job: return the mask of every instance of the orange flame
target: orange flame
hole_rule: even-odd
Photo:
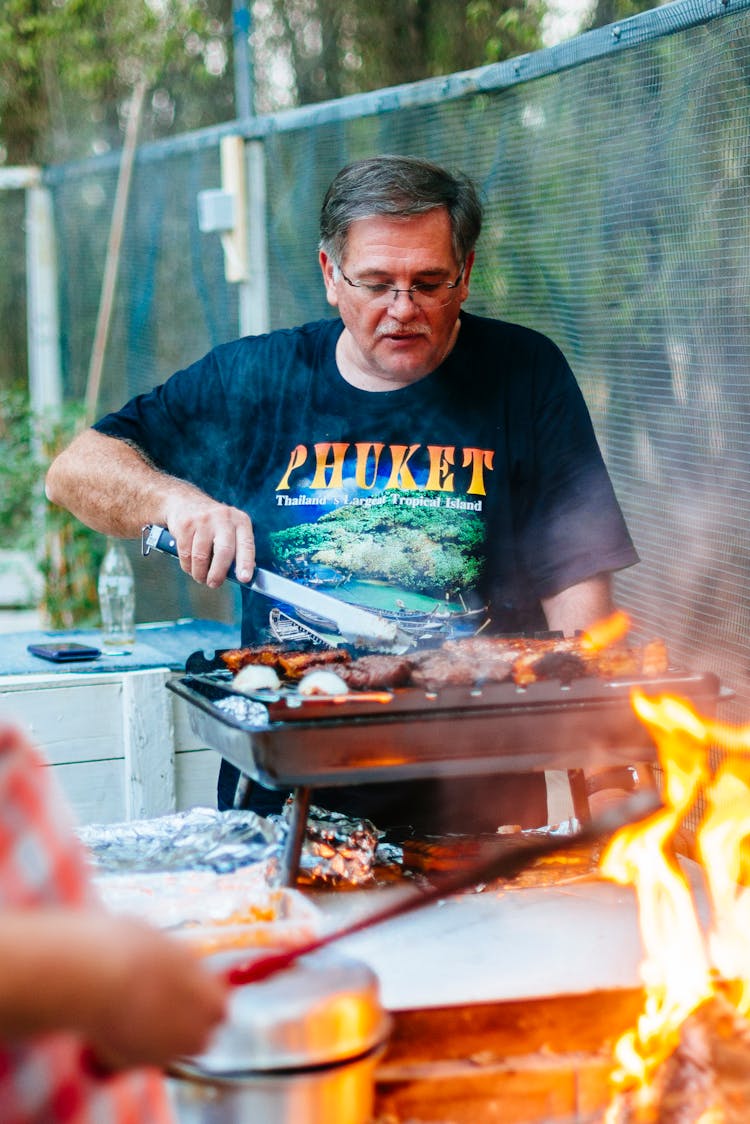
[[[641,970],[646,992],[645,1008],[635,1028],[622,1037],[614,1050],[619,1067],[612,1076],[616,1088],[639,1088],[641,1103],[648,1103],[648,1085],[658,1067],[678,1045],[681,1023],[698,1005],[715,993],[718,977],[735,985],[731,998],[741,1015],[750,1011],[750,871],[746,842],[750,834],[750,726],[734,727],[699,715],[688,703],[668,695],[655,699],[634,691],[632,705],[653,736],[664,773],[664,808],[645,822],[622,829],[612,840],[601,861],[603,876],[636,887],[645,957]],[[690,888],[674,856],[674,834],[688,810],[695,810],[699,795],[706,806],[697,830],[697,850],[704,869],[712,918],[706,934],[700,926]],[[725,750],[725,760],[713,775],[709,750]]]
[[[613,839],[602,857],[601,870],[604,876],[622,884],[633,884],[638,892],[640,925],[646,957],[640,969],[646,990],[646,1005],[635,1029],[626,1033],[614,1049],[620,1068],[613,1076],[616,1085],[647,1084],[660,1064],[671,1054],[679,1041],[679,1030],[686,1017],[710,994],[710,967],[691,894],[668,846],[685,812],[691,806],[706,772],[707,753],[704,727],[687,705],[669,696],[657,701],[635,692],[632,705],[654,735],[665,776],[665,808],[641,824],[622,829]],[[673,955],[675,933],[679,933],[680,956]]]
[[[624,637],[630,631],[631,621],[628,615],[620,610],[616,610],[613,614],[594,623],[580,638],[580,647],[585,652],[599,652],[611,646]]]

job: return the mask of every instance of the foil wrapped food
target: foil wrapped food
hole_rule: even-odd
[[[235,809],[222,812],[205,807],[149,819],[79,828],[78,835],[87,849],[96,872],[101,874],[132,873],[150,874],[167,871],[210,871],[224,874],[252,865],[259,865],[267,882],[271,885],[276,880],[289,830],[290,801],[281,815],[266,818],[250,811]],[[364,885],[372,880],[380,833],[372,823],[314,807],[309,812],[301,858],[301,873],[304,880],[329,885]]]
[[[152,818],[113,824],[84,826],[78,829],[78,836],[86,847],[97,870],[104,872],[124,871],[207,870],[227,872],[249,864],[266,862],[280,852],[285,836],[285,827],[249,811],[232,810],[224,812],[205,807],[197,807],[188,811]]]
[[[381,833],[370,820],[362,818],[351,818],[341,813],[333,812],[312,805],[308,813],[305,837],[300,858],[300,876],[302,880],[318,884],[360,886],[372,881]],[[270,817],[288,826],[293,803],[289,799],[280,817]]]

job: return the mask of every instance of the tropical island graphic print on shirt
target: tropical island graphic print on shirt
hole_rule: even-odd
[[[314,445],[305,458],[297,445],[276,491],[276,503],[286,525],[270,535],[274,569],[305,584],[326,585],[341,598],[380,610],[428,611],[437,606],[459,614],[479,605],[475,592],[482,575],[485,533],[484,515],[485,477],[474,469],[463,475],[453,469],[454,450],[449,449],[438,474],[434,446],[359,445]],[[484,454],[485,471],[491,471],[492,456]]]

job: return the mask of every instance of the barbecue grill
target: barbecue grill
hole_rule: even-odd
[[[314,788],[391,781],[552,770],[570,771],[656,761],[656,752],[647,730],[634,713],[630,699],[634,688],[652,695],[667,693],[687,698],[704,713],[712,714],[723,693],[715,674],[672,671],[656,677],[635,677],[606,681],[589,676],[571,681],[543,680],[521,687],[509,681],[468,687],[447,686],[433,692],[412,686],[380,692],[351,693],[336,699],[302,696],[292,687],[274,691],[260,690],[249,696],[236,692],[220,651],[209,657],[198,651],[188,658],[185,675],[167,685],[189,704],[190,723],[197,736],[247,776],[268,788],[294,791],[291,825],[282,863],[281,881],[287,886],[295,883],[311,794]]]

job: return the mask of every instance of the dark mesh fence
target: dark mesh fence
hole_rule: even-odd
[[[750,524],[750,302],[748,187],[750,183],[750,20],[747,4],[683,3],[666,7],[546,52],[475,74],[471,80],[429,84],[431,99],[382,92],[313,113],[298,110],[257,124],[266,152],[270,324],[282,327],[328,314],[316,261],[318,206],[336,169],[353,158],[386,151],[424,155],[472,174],[483,188],[487,211],[468,308],[537,327],[561,344],[579,379],[643,563],[618,577],[618,595],[644,635],[664,635],[677,664],[716,671],[737,693],[736,714],[746,714],[750,703],[748,675]],[[238,332],[237,291],[225,282],[219,239],[197,232],[195,193],[219,183],[218,150],[206,143],[191,149],[142,151],[136,167],[102,401],[105,410]],[[60,243],[65,375],[69,394],[80,394],[85,381],[115,181],[113,165],[93,163],[53,175]],[[192,612],[194,589],[167,596],[162,609],[147,603],[146,615],[166,615],[175,603]]]
[[[119,406],[125,399],[162,381],[169,373],[237,333],[237,289],[225,281],[222,251],[218,238],[199,232],[196,199],[199,190],[218,186],[220,174],[217,147],[140,162],[133,177],[120,260],[115,308],[111,323],[100,400],[101,413]],[[54,190],[56,224],[61,258],[61,316],[63,340],[62,359],[67,396],[84,396],[117,179],[117,165],[101,168],[94,162],[62,170]]]
[[[119,265],[116,295],[99,398],[99,415],[119,407],[125,400],[163,381],[170,373],[202,355],[215,344],[237,336],[237,288],[225,281],[222,249],[218,237],[199,232],[196,199],[198,191],[219,185],[219,151],[216,146],[160,159],[140,161],[133,175]],[[117,180],[117,166],[112,162],[94,162],[55,170],[54,203],[60,265],[60,308],[63,376],[67,398],[84,399]],[[137,619],[162,620],[193,616],[233,621],[238,612],[237,593],[228,587],[214,593],[184,578],[177,565],[162,559],[147,563],[139,560],[136,546],[130,550],[137,580]]]
[[[20,190],[0,191],[0,325],[10,323],[12,319],[17,322],[24,322],[26,317],[25,282],[25,244],[24,221],[25,201],[24,192]],[[22,387],[26,384],[28,364],[25,337],[19,337],[19,333],[5,333],[5,343],[0,352],[0,385]]]

